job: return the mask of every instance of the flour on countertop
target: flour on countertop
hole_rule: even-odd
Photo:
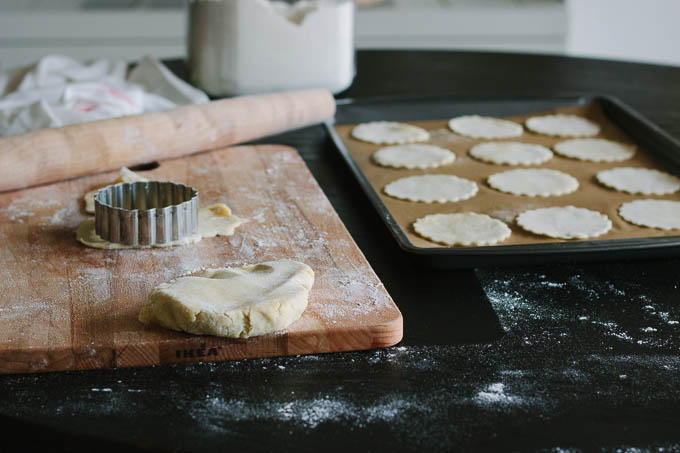
[[[498,315],[502,326],[506,332],[521,330],[525,333],[525,345],[540,344],[560,336],[566,338],[572,335],[598,335],[619,343],[656,348],[663,348],[669,344],[668,334],[673,338],[680,334],[676,330],[680,313],[680,307],[667,301],[663,310],[657,308],[657,304],[651,304],[652,298],[646,294],[638,294],[641,287],[638,281],[641,277],[619,276],[614,268],[604,279],[602,274],[596,274],[587,266],[564,265],[555,267],[552,278],[543,273],[534,272],[530,268],[507,271],[500,269],[478,269],[476,272],[492,306]],[[578,325],[578,334],[574,329]]]
[[[275,437],[294,432],[320,436],[339,422],[348,429],[387,430],[398,444],[430,449],[453,449],[460,446],[469,423],[479,423],[492,435],[499,426],[517,423],[546,423],[565,413],[591,404],[595,394],[599,404],[634,404],[646,390],[645,405],[668,403],[668,395],[678,395],[673,379],[680,367],[680,356],[637,354],[580,354],[573,348],[571,354],[558,354],[532,364],[525,364],[526,351],[498,348],[487,344],[453,346],[402,346],[370,351],[188,364],[149,368],[106,370],[96,373],[84,372],[2,376],[7,393],[3,408],[16,416],[41,420],[48,416],[64,423],[80,420],[92,420],[93,425],[134,412],[139,417],[155,417],[174,420],[185,425],[183,444],[210,445],[223,441],[225,435],[253,435],[253,430],[267,425]],[[244,393],[241,381],[244,375],[257,380],[257,394]],[[69,382],[57,396],[51,393],[61,382]],[[154,383],[160,372],[164,377],[164,385],[159,389]],[[170,438],[170,444],[179,440]]]
[[[487,386],[484,390],[478,392],[475,398],[475,400],[481,404],[520,404],[521,400],[516,397],[508,395],[504,392],[504,384],[499,382]]]

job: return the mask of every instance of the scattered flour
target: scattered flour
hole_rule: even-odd
[[[504,383],[495,383],[487,386],[485,390],[478,392],[475,399],[478,403],[485,404],[517,404],[521,402],[519,398],[507,395],[504,391]]]
[[[651,295],[639,294],[641,282],[624,276],[616,276],[607,282],[599,271],[595,273],[586,267],[565,266],[555,269],[560,278],[552,278],[543,273],[537,273],[530,270],[477,269],[476,272],[493,308],[498,315],[505,332],[518,331],[524,332],[523,344],[527,346],[541,344],[553,338],[567,338],[574,333],[567,323],[576,321],[588,335],[599,333],[603,337],[628,344],[659,348],[667,346],[672,339],[661,335],[650,338],[649,334],[680,325],[680,313],[674,304],[654,303]],[[616,343],[607,344],[610,349]]]
[[[204,401],[200,401],[191,408],[190,413],[191,417],[203,425],[219,431],[224,430],[226,425],[231,422],[254,420],[267,420],[279,423],[286,422],[309,429],[313,429],[324,423],[342,420],[344,422],[360,428],[378,421],[389,422],[407,412],[412,413],[422,412],[425,408],[406,400],[386,398],[370,405],[358,405],[345,399],[326,395],[320,395],[316,398],[307,400],[303,399],[295,399],[288,401],[276,402],[250,401],[239,399],[226,399],[222,397],[209,397]]]

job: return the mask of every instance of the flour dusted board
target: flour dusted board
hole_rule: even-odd
[[[402,337],[402,316],[297,153],[283,145],[231,148],[161,163],[157,169],[140,174],[150,179],[171,180],[191,185],[199,189],[201,206],[223,201],[238,215],[251,219],[231,236],[205,239],[195,245],[160,249],[108,251],[87,248],[75,241],[74,228],[87,217],[82,214],[82,193],[116,178],[117,172],[63,182],[47,186],[0,194],[0,372],[8,373],[152,365],[165,363],[328,352],[383,347],[397,343]],[[150,290],[158,284],[205,268],[238,266],[281,258],[291,258],[307,263],[317,273],[308,307],[299,320],[283,332],[241,340],[184,334],[141,324],[137,319],[138,310]]]

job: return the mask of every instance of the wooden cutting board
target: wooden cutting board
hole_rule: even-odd
[[[140,250],[95,250],[76,242],[74,230],[88,216],[82,213],[82,195],[90,189],[114,180],[117,172],[66,181],[47,186],[0,194],[0,372],[9,373],[154,365],[181,362],[208,361],[366,349],[394,345],[402,339],[402,315],[363,256],[297,152],[289,147],[275,145],[235,147],[164,162],[158,168],[141,174],[148,178],[186,183],[198,189],[201,206],[224,201],[236,215],[250,219],[230,237],[207,238],[194,245]],[[196,336],[141,324],[136,316],[149,291],[160,283],[207,268],[238,266],[289,257],[306,263],[314,269],[316,276],[308,307],[300,319],[283,332],[239,340],[207,336]]]

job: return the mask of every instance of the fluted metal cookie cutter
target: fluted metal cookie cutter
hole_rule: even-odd
[[[107,241],[132,246],[148,246],[181,240],[196,233],[198,229],[198,193],[194,188],[181,184],[169,182],[147,181],[149,182],[118,183],[99,190],[95,195],[95,228],[98,235]]]

